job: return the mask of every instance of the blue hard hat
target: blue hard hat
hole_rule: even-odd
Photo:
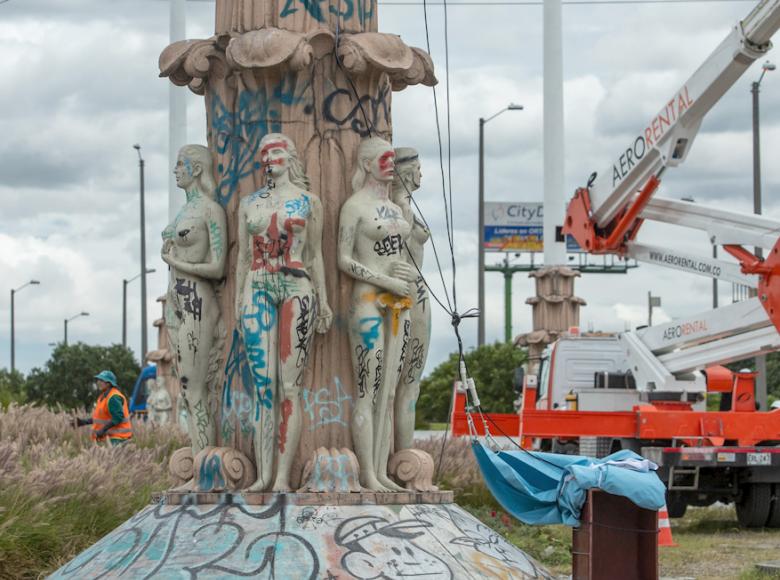
[[[117,388],[117,380],[115,375],[112,371],[108,370],[103,370],[98,374],[94,376],[95,379],[104,381],[110,384]]]

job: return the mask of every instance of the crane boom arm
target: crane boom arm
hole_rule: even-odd
[[[780,26],[780,0],[762,0],[743,21],[739,22],[708,58],[616,158],[609,169],[598,174],[589,189],[591,216],[597,227],[605,228],[631,203],[636,193],[651,176],[658,176],[665,167],[676,166],[683,162],[698,131],[703,118],[752,63],[771,48],[770,38]]]

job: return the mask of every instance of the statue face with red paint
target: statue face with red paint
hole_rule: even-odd
[[[375,180],[381,183],[388,183],[393,181],[394,173],[395,163],[394,165],[395,153],[391,146],[388,150],[381,151],[371,160],[367,170]]]
[[[261,162],[272,177],[276,178],[288,171],[289,167],[290,149],[289,144],[283,139],[274,139],[263,145],[261,152]]]

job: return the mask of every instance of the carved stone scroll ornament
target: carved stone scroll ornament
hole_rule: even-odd
[[[191,447],[187,447],[176,450],[171,456],[169,462],[169,471],[175,481],[175,486],[180,486],[185,483],[192,480],[194,475],[194,460]]]
[[[214,37],[204,40],[186,40],[173,43],[162,52],[159,59],[160,76],[169,78],[179,86],[187,85],[195,93],[201,95],[205,93],[205,82],[214,66],[225,66],[228,72],[255,69],[280,69],[294,72],[306,69],[314,58],[321,58],[333,49],[337,38],[331,31],[320,29],[307,34],[271,27],[267,27],[231,37]],[[373,32],[339,35],[338,56],[345,70],[352,76],[366,76],[383,72],[389,76],[393,90],[401,90],[408,86],[419,84],[434,86],[437,82],[431,57],[421,49],[407,46],[397,35]]]
[[[194,489],[200,492],[219,492],[236,491],[246,488],[255,480],[256,474],[253,463],[237,449],[222,447],[207,447],[197,454],[194,460]]]
[[[358,492],[362,490],[359,481],[359,470],[357,458],[353,452],[346,448],[338,449],[321,447],[312,453],[311,458],[306,462],[303,472],[302,480],[303,484],[298,492]]]
[[[330,327],[332,314],[327,297],[322,249],[323,208],[319,197],[309,191],[310,185],[292,140],[285,135],[270,133],[260,141],[261,162],[268,175],[266,185],[240,202],[238,216],[235,316],[239,326],[254,386],[255,399],[254,445],[258,477],[248,491],[289,491],[291,466],[298,449],[302,423],[300,393],[315,331],[324,335]]]
[[[434,472],[434,463],[432,457],[425,451],[418,449],[405,449],[395,453],[389,461],[389,472],[395,479],[403,484],[406,490],[420,492],[437,491],[438,487],[432,484],[432,480]]]
[[[216,443],[215,424],[212,397],[221,378],[220,373],[225,334],[218,294],[220,282],[224,275],[228,241],[225,211],[214,199],[215,182],[212,170],[212,157],[208,148],[198,145],[186,145],[180,150],[175,171],[177,185],[185,190],[187,202],[163,232],[162,260],[170,267],[165,317],[171,346],[176,355],[174,367],[188,411],[188,430],[194,454]]]
[[[362,140],[358,148],[356,168],[352,184],[353,193],[340,210],[338,249],[339,269],[354,279],[348,324],[353,370],[356,387],[354,411],[352,417],[352,436],[354,448],[360,464],[360,482],[363,487],[378,492],[403,491],[387,476],[387,463],[392,442],[393,407],[399,376],[407,350],[410,331],[411,286],[417,274],[401,252],[412,229],[400,208],[390,199],[390,190],[393,180],[395,154],[391,144],[377,137]]]

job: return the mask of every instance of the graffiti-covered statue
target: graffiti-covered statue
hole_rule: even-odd
[[[249,491],[286,491],[290,489],[289,477],[293,460],[298,448],[302,423],[300,396],[301,386],[314,332],[325,333],[330,326],[332,315],[327,299],[321,246],[323,210],[319,197],[313,194],[292,140],[281,134],[268,134],[260,142],[261,162],[266,173],[266,186],[240,201],[238,222],[238,260],[236,276],[236,315],[254,385],[254,445],[258,480],[250,487]],[[274,458],[277,464],[274,478]]]
[[[339,268],[354,279],[351,308],[349,314],[349,334],[356,389],[356,401],[352,417],[352,432],[354,449],[360,466],[360,482],[363,487],[381,492],[402,490],[387,476],[387,464],[392,440],[394,397],[410,333],[410,313],[412,289],[418,273],[405,257],[404,245],[411,232],[411,227],[402,210],[391,198],[395,153],[389,142],[373,137],[362,140],[358,149],[356,169],[352,182],[353,193],[343,205],[340,214],[338,249]]]
[[[211,406],[210,397],[220,376],[221,353],[224,340],[224,330],[217,291],[225,273],[227,241],[226,217],[223,207],[214,200],[215,188],[212,157],[208,148],[198,145],[186,145],[180,150],[174,171],[177,185],[186,192],[186,202],[174,220],[163,232],[162,259],[171,267],[167,294],[165,320],[172,348],[175,373],[179,380],[188,411],[188,429],[194,456],[206,447],[215,445],[215,420]]]
[[[404,217],[411,226],[411,232],[406,242],[406,249],[404,256],[412,266],[416,275],[410,317],[411,322],[409,342],[403,368],[398,383],[395,405],[395,428],[394,433],[395,451],[412,448],[413,443],[416,403],[419,396],[421,378],[429,349],[431,326],[431,312],[428,291],[421,274],[422,270],[425,244],[430,237],[430,231],[416,216],[412,209],[412,194],[419,189],[422,176],[418,151],[412,147],[395,148],[395,177],[393,183],[392,196],[393,202],[401,208]]]
[[[151,422],[157,424],[168,424],[172,418],[173,407],[172,400],[166,386],[164,376],[159,376],[154,379],[147,380],[148,395],[147,399],[148,419]]]

